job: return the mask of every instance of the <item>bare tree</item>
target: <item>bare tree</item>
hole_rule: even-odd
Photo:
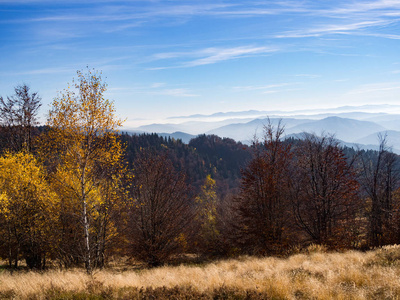
[[[187,241],[189,226],[193,218],[192,208],[193,200],[190,194],[190,190],[185,181],[185,174],[176,172],[170,160],[168,160],[166,154],[158,155],[154,153],[141,152],[134,165],[133,192],[134,202],[131,203],[129,224],[130,236],[131,252],[133,256],[146,261],[149,265],[154,266],[161,264],[171,257],[171,255],[176,254],[183,250]]]
[[[29,86],[25,84],[15,87],[15,94],[6,100],[0,97],[0,116],[2,125],[8,136],[8,148],[15,151],[19,151],[23,149],[29,152],[32,150],[32,139],[34,127],[38,125],[37,118],[38,111],[41,106],[41,99],[37,92],[32,93]]]
[[[396,155],[391,151],[387,145],[387,135],[379,135],[380,146],[377,155],[373,151],[364,152],[360,155],[361,167],[360,182],[364,192],[369,199],[370,207],[368,218],[369,222],[369,241],[371,246],[379,246],[387,243],[398,242],[395,231],[396,225],[394,218],[396,214],[396,206],[394,196],[395,192],[399,186],[399,174],[396,165],[398,162]]]
[[[289,144],[281,140],[284,130],[283,126],[279,123],[276,128],[270,123],[264,129],[265,135],[262,144],[257,141],[253,144],[254,153],[254,157],[247,167],[242,173],[242,177],[239,196],[236,199],[237,205],[236,207],[238,216],[236,225],[237,241],[241,243],[243,248],[252,253],[262,254],[280,251],[280,248],[287,244],[290,231],[289,226],[290,213],[289,196],[290,178],[289,174],[292,156]]]
[[[358,184],[352,164],[348,164],[345,157],[336,140],[331,136],[318,137],[314,135],[307,134],[296,151],[296,166],[294,176],[292,192],[292,205],[297,224],[308,237],[310,241],[331,246],[349,246],[351,241],[351,230],[355,223],[359,207]]]

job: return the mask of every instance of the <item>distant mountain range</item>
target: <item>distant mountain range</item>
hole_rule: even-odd
[[[211,115],[194,115],[186,117],[176,117],[183,122],[177,122],[162,124],[152,124],[139,127],[128,131],[137,132],[157,133],[163,136],[179,139],[186,143],[199,134],[212,134],[222,137],[226,137],[249,144],[256,137],[262,137],[264,126],[270,121],[275,127],[280,120],[285,129],[285,135],[290,136],[304,132],[319,134],[331,134],[348,145],[360,144],[360,148],[367,148],[376,149],[379,142],[378,134],[387,135],[388,145],[393,147],[393,151],[400,153],[400,114],[392,114],[380,111],[370,112],[376,106],[348,107],[335,108],[336,112],[327,110],[323,112],[319,111],[313,114],[303,111],[298,111],[299,115],[291,112],[290,116],[286,116],[284,112],[247,111],[243,112],[218,113]],[[393,106],[385,105],[385,111],[398,111],[400,106]],[[356,107],[359,111],[353,111]]]
[[[309,109],[290,111],[264,111],[254,110],[234,112],[220,112],[208,115],[200,114],[185,116],[181,116],[169,117],[168,119],[199,119],[222,118],[248,117],[257,116],[259,117],[264,116],[289,116],[312,115],[331,114],[355,113],[369,113],[373,114],[379,112],[376,114],[383,113],[392,113],[396,111],[400,113],[400,105],[394,105],[384,104],[382,105],[373,105],[351,106],[344,106],[335,108]]]
[[[397,153],[399,153],[400,147],[400,131],[389,130],[381,132],[372,134],[364,137],[357,140],[356,143],[368,146],[374,146],[376,145],[378,140],[378,134],[380,134],[383,138],[386,134],[386,138],[388,142],[388,146],[393,148],[393,150]]]
[[[303,132],[314,133],[318,135],[325,133],[333,134],[337,138],[346,142],[356,142],[359,138],[378,132],[384,131],[385,128],[373,122],[367,121],[363,121],[352,119],[336,117],[329,117],[323,119],[301,124],[290,128],[286,132],[287,134],[294,133]]]
[[[313,120],[307,119],[281,118],[266,118],[262,119],[256,119],[249,122],[243,123],[236,123],[223,126],[206,132],[208,134],[213,134],[217,135],[221,137],[228,137],[238,141],[247,142],[251,141],[255,136],[261,137],[263,133],[264,126],[271,122],[275,126],[277,126],[279,121],[281,121],[281,125],[285,127],[287,133],[287,129],[312,121]]]

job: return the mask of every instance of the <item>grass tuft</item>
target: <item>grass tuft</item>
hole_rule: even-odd
[[[7,299],[365,299],[400,298],[400,246],[385,247],[367,252],[349,251],[341,253],[326,253],[324,248],[315,249],[313,245],[313,249],[284,258],[270,257],[260,258],[247,256],[234,259],[216,261],[201,265],[180,265],[138,270],[117,268],[112,268],[99,271],[90,277],[82,270],[50,270],[42,273],[21,271],[12,273],[6,270],[0,272],[0,299]]]

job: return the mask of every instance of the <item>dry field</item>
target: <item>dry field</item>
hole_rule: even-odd
[[[52,270],[41,273],[33,272],[18,272],[0,271],[0,298],[13,299],[396,299],[400,298],[400,246],[392,246],[364,253],[355,251],[340,253],[327,253],[314,249],[302,254],[296,254],[284,259],[271,257],[265,258],[243,257],[236,259],[223,260],[199,266],[167,266],[151,269],[120,271],[114,268],[96,272],[93,276],[86,275],[83,270]]]

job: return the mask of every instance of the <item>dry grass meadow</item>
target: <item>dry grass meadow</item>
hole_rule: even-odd
[[[83,270],[50,270],[42,273],[23,271],[11,273],[7,270],[0,271],[0,298],[11,299],[400,299],[400,246],[392,246],[368,252],[349,251],[342,253],[326,253],[315,247],[305,253],[292,255],[287,258],[269,257],[265,258],[243,257],[236,259],[223,260],[201,265],[166,266],[152,269],[123,270],[111,267],[88,276]]]

